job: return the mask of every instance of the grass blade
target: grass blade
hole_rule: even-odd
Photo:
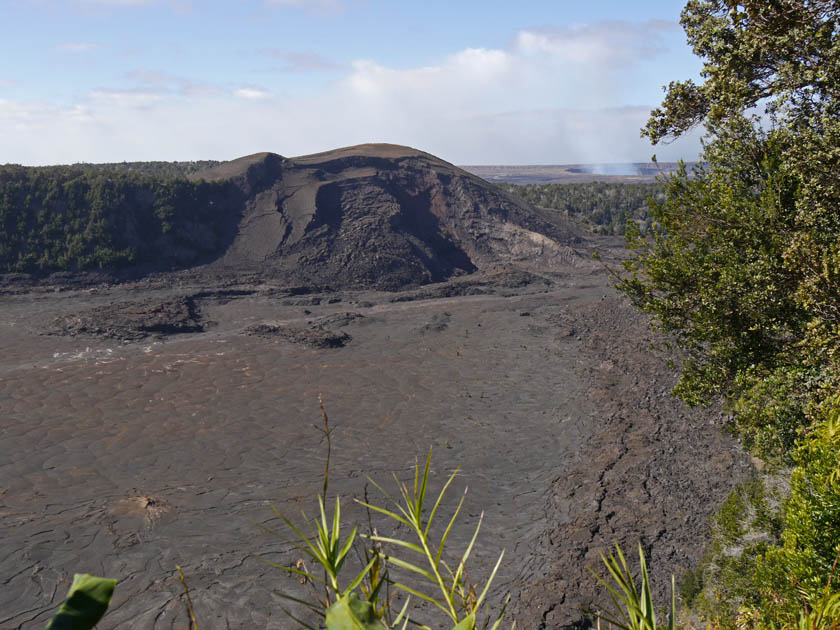
[[[343,564],[346,557],[351,549],[358,530],[358,526],[354,526],[344,545],[336,557],[336,570],[338,571]]]
[[[399,539],[392,538],[375,535],[367,536],[366,537],[374,541],[387,543],[406,548],[421,554],[425,553],[421,547],[413,543]]]
[[[418,597],[433,604],[445,613],[453,621],[457,621],[457,618],[452,615],[451,611],[437,600],[425,594],[403,584],[394,582],[394,586],[402,590]]]
[[[671,602],[669,619],[668,630],[675,630],[676,611],[675,588],[675,579],[673,574],[671,577],[671,588],[672,586],[671,595]]]
[[[307,630],[318,630],[318,629],[308,624],[295,616],[287,609],[283,607],[282,609],[285,614],[301,626]]]
[[[323,608],[305,600],[299,599],[285,594],[281,592],[276,592],[277,595],[282,598],[299,604],[306,607],[323,618],[325,615]]]
[[[399,506],[399,502],[395,499],[381,486],[376,482],[369,477],[368,476],[368,481],[392,503]],[[394,478],[397,482],[398,487],[400,487],[399,481],[397,479],[395,474]]]
[[[649,575],[648,574],[644,553],[640,542],[638,547],[640,562],[641,584],[641,609],[642,616],[645,621],[649,621],[651,627],[656,628],[655,612],[653,606]]]
[[[466,490],[458,504],[441,539],[436,555],[435,562],[439,563],[444,549],[445,543],[452,528],[460,512],[466,497]]]
[[[487,580],[484,588],[481,594],[476,602],[475,609],[478,610],[483,602],[495,577],[498,570],[500,566],[505,553],[504,549],[500,554],[495,566]]]
[[[455,576],[454,572],[452,570],[444,560],[440,560],[440,565],[441,567],[442,565],[449,575],[450,579],[454,580]]]
[[[396,513],[384,508],[367,503],[360,500],[356,499],[357,502],[363,506],[385,515],[413,529],[412,523],[407,520]]]
[[[453,593],[465,568],[465,565],[470,555],[479,532],[482,522],[483,522],[484,512],[481,512],[477,526],[467,548],[458,565],[453,582],[452,590],[450,592],[450,597]]]
[[[397,625],[404,619],[405,621],[403,626],[403,630],[408,622],[409,620],[407,614],[408,607],[412,598],[408,597],[403,606],[399,612],[392,625],[392,627]]]
[[[362,581],[371,567],[377,559],[375,556],[354,579],[342,594],[342,597],[350,594]]]
[[[320,512],[320,523],[316,523],[321,550],[326,558],[330,557],[329,533],[324,503],[323,499],[320,495],[318,496]]]
[[[338,496],[336,496],[336,503],[333,522],[333,527],[331,541],[331,546],[333,549],[337,547],[339,543],[340,539],[340,501]]]
[[[441,490],[430,514],[424,534],[428,536],[428,533],[433,519],[443,498],[444,495],[451,484],[454,480],[460,468],[457,468],[450,476]]]
[[[287,566],[263,560],[267,565],[286,571],[290,573],[296,574],[311,580],[319,582],[325,585],[325,581],[321,578],[305,571],[303,571],[294,567]]]
[[[502,620],[505,613],[510,600],[510,594],[508,594],[505,599],[502,605],[500,612],[492,626],[491,625],[490,630],[497,630]]]
[[[430,446],[428,453],[421,484],[419,495],[416,494],[416,501],[418,516],[422,516],[422,509],[427,489],[432,453],[432,449]],[[417,524],[421,524],[419,519]]]
[[[300,545],[297,541],[293,543],[301,552],[305,553],[321,564],[323,564],[325,559],[317,547],[310,542],[309,538],[302,533],[297,527],[274,506],[271,506],[279,518],[281,518],[292,531],[298,536],[299,540],[303,542],[305,546]]]
[[[385,559],[395,565],[418,574],[421,575],[432,582],[436,582],[437,578],[430,572],[414,564],[392,556],[385,556]]]

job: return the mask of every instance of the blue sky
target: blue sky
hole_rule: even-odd
[[[319,0],[0,0],[0,163],[46,164],[85,161],[228,159],[262,150],[294,156],[362,142],[390,142],[418,147],[458,164],[526,164],[645,161],[655,152],[660,160],[695,159],[700,146],[697,134],[668,146],[651,147],[638,132],[668,81],[696,77],[701,64],[691,55],[678,21],[683,2],[668,0],[627,1]]]

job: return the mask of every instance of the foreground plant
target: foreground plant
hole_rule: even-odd
[[[339,576],[356,539],[358,527],[354,526],[348,536],[342,542],[340,500],[337,496],[330,527],[322,495],[318,495],[320,516],[315,521],[315,530],[313,536],[307,536],[276,508],[272,508],[278,516],[297,536],[296,547],[306,556],[323,570],[323,577],[309,571],[304,561],[293,567],[272,563],[268,564],[302,577],[306,583],[323,585],[323,597],[315,596],[315,603],[284,595],[288,599],[304,606],[326,621],[328,628],[340,628],[376,630],[397,626],[400,622],[404,623],[408,600],[393,622],[388,617],[390,610],[380,604],[380,593],[386,577],[379,569],[379,557],[374,554],[363,569],[352,578],[346,586],[340,585]],[[310,625],[286,611],[288,615],[303,627],[313,629]],[[342,625],[342,620],[347,620],[350,625]]]
[[[371,533],[363,536],[374,544],[364,548],[365,567],[346,581],[340,577],[358,537],[358,526],[354,526],[346,537],[342,537],[340,498],[336,498],[332,519],[328,518],[323,495],[318,496],[319,513],[313,534],[309,537],[275,508],[277,515],[296,534],[298,550],[323,571],[323,577],[307,567],[305,561],[293,566],[268,563],[290,573],[300,576],[304,582],[322,586],[324,594],[316,594],[314,602],[283,595],[287,599],[303,606],[321,618],[327,630],[383,630],[400,627],[404,629],[409,622],[421,628],[430,627],[409,618],[407,612],[412,594],[443,612],[454,630],[475,630],[485,607],[487,595],[504,555],[500,555],[480,594],[468,578],[466,566],[478,535],[483,518],[482,514],[466,550],[452,567],[445,559],[446,543],[464,504],[463,496],[448,521],[439,540],[433,540],[432,527],[442,502],[458,471],[449,476],[428,513],[426,509],[431,457],[430,451],[422,471],[419,464],[415,466],[413,487],[398,482],[400,492],[399,499],[392,498],[381,486],[371,481],[393,504],[393,510],[365,501],[357,501],[370,511],[384,515],[399,524],[407,526],[412,534],[412,540],[378,535],[371,525]],[[421,582],[431,587],[430,593],[419,586],[410,586],[403,581],[393,581],[389,576],[390,566],[421,577]],[[487,615],[480,627],[498,630],[510,596],[507,596],[500,612],[494,619]],[[383,544],[419,555],[419,562],[394,556],[383,551]],[[391,587],[408,595],[401,608],[395,615],[392,606],[395,600],[390,591]],[[285,611],[302,627],[315,630],[313,626]]]
[[[598,611],[594,613],[598,620],[603,620],[621,630],[657,630],[663,626],[657,624],[651,591],[650,580],[643,550],[639,543],[639,557],[641,585],[637,587],[620,547],[616,544],[616,552],[606,557],[600,556],[613,581],[612,585],[593,572],[597,580],[608,592],[615,609],[615,614],[609,614]],[[676,605],[674,579],[672,575],[670,611],[667,630],[674,630],[676,617]]]
[[[471,584],[467,576],[466,564],[478,535],[484,516],[482,512],[467,548],[453,569],[444,559],[444,552],[447,539],[462,509],[466,495],[466,489],[439,540],[434,542],[430,531],[444,496],[458,473],[457,469],[447,479],[427,517],[424,512],[426,503],[431,456],[430,449],[422,474],[419,464],[415,464],[413,488],[396,479],[400,494],[399,499],[395,499],[377,484],[371,481],[394,505],[396,511],[360,501],[365,507],[385,515],[396,522],[407,526],[415,536],[416,542],[395,538],[373,535],[368,537],[375,542],[396,546],[420,556],[420,564],[379,552],[381,557],[395,566],[408,570],[436,587],[437,595],[430,595],[401,583],[395,583],[395,586],[430,603],[447,615],[456,630],[473,630],[477,625],[477,621],[489,590],[504,557],[504,549],[500,555],[480,594],[476,595],[477,584]],[[491,622],[488,616],[482,627],[490,626],[491,630],[495,630],[500,626],[509,598],[508,594],[498,616]]]

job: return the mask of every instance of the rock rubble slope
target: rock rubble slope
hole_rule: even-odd
[[[367,144],[289,159],[269,152],[240,158],[194,174],[193,179],[234,182],[244,193],[245,203],[234,240],[212,267],[223,270],[256,271],[302,284],[334,289],[369,288],[389,290],[447,280],[452,277],[505,264],[545,270],[571,265],[578,259],[571,246],[580,241],[579,233],[562,217],[532,207],[479,178],[429,154],[406,147],[383,144]]]

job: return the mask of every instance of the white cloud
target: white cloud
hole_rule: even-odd
[[[665,50],[666,34],[672,25],[660,23],[631,24],[614,22],[600,25],[521,31],[506,49],[468,48],[425,66],[398,69],[368,60],[356,60],[345,73],[310,97],[284,95],[278,86],[241,85],[209,86],[154,70],[137,70],[125,76],[134,89],[101,89],[91,93],[80,109],[47,107],[42,104],[5,101],[0,106],[0,163],[7,160],[37,162],[225,158],[268,150],[292,156],[356,143],[381,141],[416,146],[455,163],[551,163],[647,161],[654,150],[638,133],[661,94],[658,87],[670,77],[650,78],[649,73],[657,71]],[[655,150],[660,159],[694,158],[700,149],[696,135]],[[655,89],[638,92],[638,84],[653,81]]]
[[[4,99],[0,99],[0,123],[4,123],[18,128],[27,124],[29,120],[35,119],[55,110],[45,103],[36,101],[19,101]]]
[[[183,97],[205,97],[218,96],[224,93],[223,89],[215,85],[200,81],[195,81],[166,72],[146,69],[137,69],[123,74],[126,80],[137,85],[139,89],[158,92],[162,95],[175,95]]]
[[[124,77],[128,80],[147,85],[162,86],[181,83],[186,80],[166,72],[144,69],[137,69],[125,73]]]
[[[564,28],[546,28],[521,31],[516,38],[516,49],[526,55],[539,55],[546,54],[561,62],[589,65],[612,65],[623,67],[634,64],[641,59],[654,57],[667,51],[663,35],[680,29],[679,24],[658,20],[653,20],[641,23],[635,23],[623,21],[609,21],[591,25],[576,25]]]
[[[92,103],[105,107],[122,108],[148,108],[164,101],[165,97],[162,95],[153,91],[138,89],[125,90],[113,89],[98,89],[89,93],[87,97]]]
[[[233,91],[233,95],[240,99],[253,100],[261,100],[271,98],[271,93],[263,89],[251,87],[247,87],[245,88],[241,88]]]
[[[351,74],[340,82],[336,90],[342,93],[341,100],[379,111],[388,116],[409,117],[439,110],[453,112],[482,112],[488,109],[505,110],[521,102],[521,95],[516,92],[524,87],[515,57],[505,51],[481,49],[466,49],[447,58],[437,65],[401,70],[393,69],[368,61],[358,61],[353,64]]]

